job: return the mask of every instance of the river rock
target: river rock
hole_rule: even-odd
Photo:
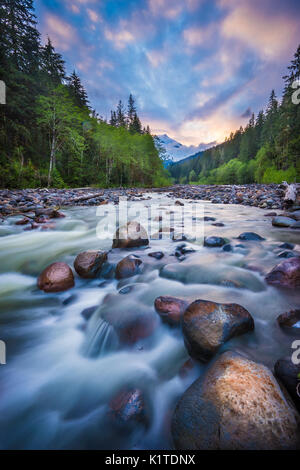
[[[293,250],[295,247],[295,245],[290,243],[286,243],[288,242],[282,244],[278,247],[284,250]]]
[[[299,424],[300,418],[286,392],[282,390],[270,370],[263,365],[254,362],[237,353],[228,351],[222,354],[208,370],[203,379],[196,380],[188,390],[184,393],[175,410],[172,422],[172,434],[176,449],[185,450],[265,450],[298,449],[300,444]]]
[[[257,234],[253,232],[245,232],[241,234],[240,234],[238,238],[239,239],[245,241],[262,241],[266,239]]]
[[[295,288],[300,287],[300,257],[295,257],[286,260],[275,266],[270,273],[269,272],[265,278],[268,284],[279,286],[291,288]]]
[[[112,418],[116,420],[118,424],[123,425],[131,425],[141,424],[147,427],[149,423],[149,412],[144,395],[142,391],[138,389],[134,389],[132,390],[124,390],[122,391],[110,401],[109,406]]]
[[[300,309],[296,309],[282,314],[278,316],[277,321],[280,327],[288,330],[294,334],[296,334],[300,335]]]
[[[282,216],[276,216],[278,217],[274,217],[272,221],[272,225],[278,227],[289,227],[295,223],[295,220],[291,218]]]
[[[227,244],[227,240],[224,239],[224,238],[213,236],[209,237],[206,237],[204,240],[204,246],[209,248],[220,247],[221,247]]]
[[[155,299],[155,309],[162,319],[164,321],[172,325],[179,324],[182,316],[189,304],[187,301],[175,297],[167,296],[162,296]]]
[[[107,252],[103,251],[91,250],[90,251],[86,251],[79,254],[76,258],[74,262],[74,267],[77,273],[80,277],[88,279],[97,278],[100,274],[103,265],[107,260]]]
[[[284,259],[292,258],[296,256],[294,252],[290,251],[282,251],[284,252],[280,252],[277,257],[280,258],[286,258]]]
[[[185,344],[190,355],[192,357],[203,362],[210,360],[221,346],[227,341],[232,338],[248,332],[254,330],[254,321],[248,310],[237,304],[220,304],[204,300],[195,300],[185,311],[182,320],[182,328]]]
[[[300,364],[297,365],[292,362],[291,357],[286,357],[278,360],[274,367],[275,376],[279,379],[286,388],[290,394],[293,399],[298,411],[300,411]]]
[[[157,315],[154,310],[140,301],[134,296],[125,296],[121,294],[109,294],[104,300],[99,312],[99,316],[107,323],[112,326],[120,342],[127,345],[131,345],[150,336],[155,330],[159,323]]]
[[[117,265],[115,275],[117,280],[118,279],[122,279],[134,276],[140,272],[140,268],[142,264],[142,260],[138,257],[134,255],[130,255],[121,260]]]
[[[40,275],[37,282],[39,289],[40,289],[46,292],[59,292],[67,290],[75,286],[74,280],[74,276],[71,268],[67,264],[60,262],[55,262],[47,267]]]
[[[158,260],[162,259],[164,257],[164,253],[159,251],[160,252],[153,252],[148,254],[149,257],[152,257]]]
[[[113,248],[132,248],[136,247],[145,246],[149,244],[148,236],[146,230],[142,227],[140,223],[133,221],[128,222],[126,226],[121,227],[117,230],[113,240]]]

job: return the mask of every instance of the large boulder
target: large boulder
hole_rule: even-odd
[[[256,363],[234,352],[229,351],[221,355],[209,369],[203,379],[196,380],[188,390],[184,393],[175,410],[172,423],[172,434],[176,449],[187,450],[270,450],[293,449],[299,448],[300,442],[299,424],[300,418],[288,395],[279,385],[271,372],[267,367]]]
[[[266,279],[267,283],[273,285],[291,288],[295,288],[300,287],[300,257],[295,257],[286,260],[275,266],[272,271],[267,274]]]
[[[225,342],[234,337],[248,332],[254,330],[254,321],[248,310],[237,304],[220,304],[204,300],[197,300],[188,306],[184,314],[182,320],[182,329],[186,346],[190,355],[195,359],[205,362],[211,359],[217,351]]]
[[[86,251],[79,254],[76,258],[74,262],[74,267],[78,275],[84,278],[90,279],[97,278],[100,274],[103,265],[107,260],[107,252],[103,251],[91,250],[90,251]]]
[[[189,304],[188,302],[182,299],[177,298],[169,296],[161,296],[155,299],[155,308],[158,314],[159,314],[163,321],[172,325],[175,325],[180,323],[181,318]]]
[[[55,262],[47,267],[40,275],[37,282],[38,288],[46,292],[59,292],[67,290],[75,286],[74,280],[74,276],[71,269],[66,263],[60,262]]]
[[[285,357],[287,358],[282,358],[277,361],[274,367],[275,376],[281,381],[288,391],[293,399],[296,406],[300,412],[300,364],[297,365],[292,362],[291,357]]]
[[[127,225],[121,227],[117,230],[113,240],[112,248],[130,248],[144,246],[148,245],[149,241],[148,236],[146,230],[142,227],[140,223],[133,221],[127,223]]]
[[[140,268],[142,264],[142,260],[138,257],[134,255],[129,255],[123,259],[117,264],[115,273],[116,279],[122,279],[131,277],[139,273],[140,272]]]

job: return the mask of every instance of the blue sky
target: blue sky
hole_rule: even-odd
[[[299,0],[83,0],[35,0],[38,21],[43,40],[49,35],[56,48],[65,58],[68,73],[74,69],[78,72],[88,92],[91,104],[103,116],[109,118],[111,109],[115,108],[119,98],[126,102],[130,92],[135,96],[140,116],[144,124],[149,124],[153,132],[159,134],[165,133],[187,145],[222,141],[231,132],[247,122],[252,111],[256,113],[265,105],[272,87],[280,95],[282,88],[282,77],[300,41],[300,17]]]

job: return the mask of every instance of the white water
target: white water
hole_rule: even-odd
[[[177,244],[169,240],[151,240],[150,249],[129,251],[149,260],[144,273],[122,282],[101,279],[86,281],[76,277],[76,287],[68,292],[56,294],[46,294],[37,290],[36,279],[42,268],[55,261],[65,261],[71,265],[77,253],[86,249],[111,249],[111,235],[100,241],[96,235],[96,226],[99,220],[95,208],[73,208],[65,211],[67,218],[58,220],[56,230],[47,232],[23,232],[22,227],[14,225],[16,218],[11,218],[1,224],[0,239],[0,339],[5,341],[7,346],[7,365],[0,367],[0,448],[5,449],[102,449],[173,448],[169,430],[172,412],[177,400],[184,391],[204,370],[205,366],[198,365],[183,378],[177,373],[188,358],[179,329],[172,329],[161,323],[152,305],[158,295],[174,295],[192,300],[198,298],[222,302],[236,302],[248,309],[255,319],[255,332],[235,339],[227,343],[224,348],[237,348],[272,368],[278,358],[290,354],[292,339],[277,327],[276,318],[280,313],[299,307],[299,294],[295,291],[284,291],[265,285],[264,274],[280,261],[277,257],[279,244],[287,241],[300,244],[298,233],[283,229],[274,229],[262,210],[238,206],[213,205],[205,202],[205,214],[225,223],[225,227],[216,227],[205,221],[205,236],[214,235],[230,238],[233,246],[242,243],[246,248],[236,248],[234,253],[226,253],[219,249],[204,249],[201,243],[189,244],[197,250],[180,263],[169,254],[173,253]],[[119,428],[107,419],[108,402],[125,387],[142,389],[150,405],[150,428],[137,427],[130,431]],[[114,329],[102,317],[109,309],[116,320],[146,316],[156,321],[152,334],[133,344],[122,345],[118,343]],[[245,231],[255,231],[267,239],[263,242],[240,242],[233,238]],[[160,203],[165,214],[173,202],[165,196],[153,195],[153,202]],[[100,306],[86,325],[81,314],[83,309],[96,305]],[[146,256],[149,251],[164,251],[167,255],[159,262]],[[126,294],[118,293],[121,288],[129,285],[135,287]],[[129,253],[116,250],[115,259],[120,259]],[[239,281],[241,288],[230,287],[229,281]],[[107,305],[102,303],[108,293],[113,295]],[[168,264],[161,276],[159,268],[164,263]],[[189,211],[195,204],[184,201]],[[175,222],[175,228],[179,228],[181,222],[178,218]],[[147,226],[145,217],[142,221]]]

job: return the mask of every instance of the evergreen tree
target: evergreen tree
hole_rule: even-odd
[[[131,129],[131,127],[133,123],[135,114],[136,114],[137,110],[136,111],[135,101],[131,93],[128,100],[127,116],[127,120],[129,129]]]
[[[56,86],[64,81],[65,77],[65,63],[60,54],[56,52],[53,46],[49,37],[48,38],[47,42],[41,49],[41,69],[44,73],[47,80],[51,79],[51,83]]]
[[[117,116],[115,111],[111,111],[111,116],[109,124],[112,126],[117,127]]]
[[[118,104],[116,114],[117,122],[117,126],[126,128],[126,120],[124,108],[122,101],[120,100]]]
[[[87,107],[89,102],[88,99],[87,94],[83,86],[79,77],[74,70],[70,77],[68,79],[68,86],[72,94],[72,95],[75,99],[76,104],[79,106],[85,106]]]
[[[133,133],[143,134],[142,133],[142,127],[141,122],[138,116],[137,117],[137,113],[135,113],[133,119],[133,121],[130,127],[130,131]]]

